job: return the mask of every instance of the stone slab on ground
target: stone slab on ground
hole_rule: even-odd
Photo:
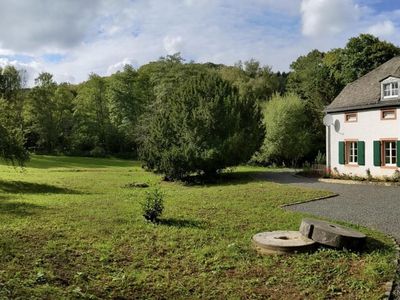
[[[299,231],[305,236],[313,240],[318,243],[328,246],[340,249],[360,250],[364,246],[366,239],[366,235],[362,233],[357,231],[337,224],[319,220],[306,218],[302,220]]]
[[[257,234],[253,236],[252,240],[254,245],[259,252],[263,254],[289,254],[293,253],[304,252],[314,249],[316,244],[314,241],[304,236],[298,231],[275,231],[271,232],[262,232]]]

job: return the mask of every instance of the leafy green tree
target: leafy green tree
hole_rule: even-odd
[[[179,71],[185,60],[181,57],[180,52],[173,55],[169,55],[165,57],[160,57],[159,61],[154,61],[140,67],[138,71],[139,75],[144,78],[148,78],[150,86],[153,88],[156,88],[161,80],[163,80],[165,76],[172,76],[178,71]]]
[[[309,121],[307,115],[306,103],[297,96],[293,94],[289,94],[284,96],[275,95],[264,107],[264,117],[266,129],[266,135],[262,146],[259,152],[254,156],[253,160],[261,164],[266,165],[274,163],[292,166],[296,164],[307,156],[312,148],[312,136],[309,131]]]
[[[332,101],[336,96],[342,87],[331,74],[330,69],[324,63],[324,53],[314,49],[305,56],[301,56],[291,64],[291,72],[288,77],[288,81],[287,85],[288,91],[299,95],[302,99],[310,101],[317,107],[321,109]]]
[[[379,38],[369,34],[362,34],[357,37],[354,37],[350,39],[343,50],[339,52],[340,63],[332,66],[334,72],[340,72],[342,75],[343,83],[347,84],[364,75],[395,56],[400,55],[400,48],[388,42],[379,40]]]
[[[36,86],[29,92],[24,109],[25,114],[24,117],[25,126],[26,146],[42,153],[52,153],[56,152],[69,153],[70,149],[73,123],[73,100],[75,96],[74,88],[70,84],[64,83],[59,85],[53,80],[53,76],[49,73],[41,73],[35,80]]]
[[[247,97],[252,97],[261,103],[271,98],[272,95],[280,89],[280,82],[278,77],[269,66],[261,66],[259,61],[252,59],[244,62],[238,61],[234,67],[229,67],[221,66],[219,72],[223,79],[230,81],[235,86],[239,89],[241,95]]]
[[[23,86],[23,80],[20,72],[14,66],[7,66],[0,69],[0,116],[2,147],[3,157],[8,157],[12,162],[17,161],[22,162],[27,155],[23,149],[23,132],[24,128],[23,125],[23,115],[24,95],[22,90]],[[15,154],[11,153],[15,150]],[[14,150],[10,151],[12,147]]]
[[[23,125],[23,116],[22,112],[23,108],[23,95],[22,91],[23,81],[20,72],[12,66],[7,66],[4,68],[0,68],[0,158],[12,163],[16,163],[22,165],[29,157],[28,153],[24,148]]]
[[[276,74],[277,79],[278,83],[278,87],[277,91],[280,95],[284,95],[286,93],[287,87],[287,81],[289,73],[285,72],[280,72],[279,70]]]
[[[95,74],[91,74],[88,81],[81,84],[77,92],[77,96],[74,100],[75,107],[74,118],[74,126],[73,147],[76,151],[88,154],[92,151],[95,156],[102,156],[110,152],[115,138],[118,139],[116,129],[112,126],[110,116],[110,106],[107,94],[107,84],[106,79]]]
[[[325,143],[325,131],[322,122],[324,108],[334,99],[343,87],[340,78],[335,77],[335,75],[325,62],[326,54],[317,50],[313,50],[304,56],[301,56],[291,64],[291,71],[288,77],[287,88],[289,92],[297,95],[303,100],[306,111],[307,124],[309,132],[312,137],[311,142],[312,150],[309,156],[314,156],[320,151],[324,151]],[[310,160],[314,157],[308,157]]]
[[[355,80],[395,56],[400,54],[400,49],[392,44],[379,39],[369,34],[360,34],[362,35],[350,39],[345,48],[342,49],[338,48],[325,53],[315,50],[311,51],[306,56],[301,56],[291,64],[291,71],[288,77],[288,91],[298,94],[302,99],[311,101],[313,105],[320,109],[329,104],[335,98],[345,85]]]
[[[123,71],[115,74],[108,78],[108,85],[107,92],[110,109],[110,121],[117,131],[122,140],[118,145],[120,149],[114,149],[119,152],[136,152],[135,134],[135,129],[139,119],[153,95],[149,82],[148,77],[139,73],[130,65],[126,65]]]
[[[222,79],[228,81],[239,90],[240,94],[243,96],[247,91],[246,85],[249,79],[248,76],[243,69],[241,65],[243,63],[239,62],[234,66],[224,66],[219,69],[218,72]]]
[[[55,115],[56,105],[54,97],[57,86],[53,79],[53,76],[49,73],[40,73],[35,80],[35,86],[30,92],[25,112],[26,116],[25,118],[27,125],[27,133],[29,141],[36,146],[36,150],[47,153],[51,153],[56,150],[58,134],[57,129],[57,120]]]
[[[11,66],[7,66],[2,69],[0,66],[0,98],[5,99],[9,101],[16,100],[20,94],[23,83],[22,81],[22,77],[19,71],[15,67]]]
[[[242,65],[241,66],[240,62],[236,64],[239,68],[242,68],[247,75],[251,78],[255,78],[260,75],[263,71],[263,69],[261,66],[260,62],[252,58],[252,59],[249,60],[242,63]],[[268,66],[267,69],[269,69]]]
[[[22,90],[23,86],[23,82],[21,74],[15,67],[11,66],[7,66],[0,70],[0,124],[10,130],[16,131],[23,131],[23,116],[24,94]]]
[[[368,34],[361,34],[359,37],[351,38],[344,49],[333,49],[326,53],[315,50],[311,51],[306,56],[301,56],[291,64],[291,71],[288,77],[287,87],[288,91],[299,95],[306,103],[307,114],[310,118],[309,129],[313,137],[312,142],[314,155],[319,151],[323,151],[325,138],[324,127],[322,123],[323,111],[324,107],[331,103],[343,88],[347,84],[355,80],[388,60],[394,56],[400,54],[399,48],[387,42],[381,41],[377,38]]]
[[[159,93],[155,101],[142,119],[139,134],[140,154],[145,163],[146,167],[154,171],[164,173],[168,179],[181,179],[194,173],[210,176],[214,175],[217,171],[229,166],[233,166],[248,160],[261,144],[264,131],[259,110],[256,104],[252,99],[240,97],[238,91],[229,83],[223,80],[214,72],[197,69],[190,64],[181,67],[180,76],[174,78],[176,83],[173,89],[169,89],[168,80],[166,86],[168,93]]]
[[[23,142],[23,137],[19,132],[15,132],[7,130],[4,126],[0,125],[0,158],[4,159],[6,162],[10,162],[13,164],[17,163],[22,166],[29,158],[29,154],[24,147]]]
[[[338,94],[342,88],[346,85],[346,81],[344,80],[343,73],[343,49],[341,48],[337,48],[331,50],[324,55],[323,61],[322,63],[328,68],[331,75],[335,80],[338,86],[338,90]]]
[[[159,61],[164,62],[168,64],[181,64],[185,61],[182,57],[180,52],[178,52],[171,55],[167,55],[166,57],[160,57]]]
[[[61,83],[56,89],[54,95],[54,107],[55,109],[53,113],[56,121],[57,141],[56,147],[58,151],[63,153],[67,153],[71,152],[72,138],[74,122],[74,100],[76,96],[76,92],[73,86],[67,83]]]

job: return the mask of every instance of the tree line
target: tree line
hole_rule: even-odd
[[[36,153],[96,156],[117,155],[136,157],[138,149],[137,141],[139,136],[138,123],[144,112],[154,104],[157,98],[178,88],[178,78],[183,75],[187,76],[200,71],[212,73],[232,83],[242,95],[246,95],[261,102],[267,100],[283,86],[280,80],[286,75],[273,73],[269,67],[260,67],[259,62],[253,60],[230,67],[208,63],[207,64],[185,63],[178,53],[147,64],[136,70],[128,64],[122,70],[106,78],[92,73],[88,80],[78,85],[66,83],[57,84],[50,73],[42,73],[36,78],[34,88],[24,88],[21,75],[13,66],[7,66],[0,70],[0,103],[1,107],[0,118],[2,126],[14,136],[17,131],[25,149]]]
[[[230,161],[220,155],[237,157],[242,149],[245,158],[264,165],[273,163],[290,165],[313,159],[319,151],[323,151],[325,143],[322,121],[323,110],[338,94],[344,86],[400,53],[400,48],[370,35],[363,34],[349,40],[345,47],[324,52],[314,50],[299,58],[290,65],[290,72],[273,72],[269,66],[263,66],[256,60],[240,61],[233,66],[209,63],[185,62],[179,54],[164,57],[135,69],[127,64],[123,70],[107,77],[91,74],[86,82],[76,85],[65,83],[57,84],[50,73],[42,73],[36,78],[34,88],[25,88],[20,71],[11,66],[0,68],[0,156],[12,161],[21,162],[27,158],[28,151],[37,153],[94,156],[104,156],[108,155],[145,158],[150,168],[155,168],[155,162],[162,160],[164,168],[173,161],[186,161],[181,157],[185,153],[189,162],[190,154],[196,152],[196,147],[210,146],[208,154],[196,154],[197,165],[207,157],[217,166],[221,160]],[[190,166],[182,166],[181,171],[186,167],[195,172],[198,168],[194,159]],[[174,147],[184,138],[186,145],[183,150]],[[176,153],[162,156],[162,150],[166,148]],[[218,145],[218,140],[226,141],[224,146]],[[230,114],[222,112],[222,109],[230,111]],[[161,137],[170,141],[163,143]],[[246,137],[251,147],[245,143]]]

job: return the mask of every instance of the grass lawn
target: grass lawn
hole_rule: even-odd
[[[130,299],[136,298],[179,299],[207,298],[232,299],[246,298],[275,299],[378,299],[384,291],[384,284],[394,273],[394,251],[389,239],[382,234],[360,228],[371,237],[363,254],[324,249],[311,254],[300,254],[292,256],[259,256],[251,246],[251,236],[261,231],[290,229],[297,230],[303,215],[281,209],[280,205],[327,195],[327,192],[308,190],[262,181],[257,174],[266,170],[262,168],[241,167],[226,175],[224,180],[217,184],[202,186],[186,186],[180,183],[162,182],[160,177],[142,170],[139,163],[112,159],[101,159],[35,156],[23,171],[0,165],[0,298],[24,299],[39,298],[54,299],[73,298],[86,299],[107,298]],[[160,186],[166,195],[165,210],[161,224],[157,225],[146,223],[141,215],[140,203],[144,198],[146,189],[123,187],[132,182],[146,182],[153,186]]]

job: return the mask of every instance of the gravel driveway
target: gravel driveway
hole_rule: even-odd
[[[362,185],[336,184],[319,182],[315,179],[296,177],[291,173],[287,172],[279,172],[277,173],[267,173],[264,179],[280,183],[294,185],[313,189],[326,190],[339,194],[339,196],[332,198],[285,207],[289,210],[305,212],[315,215],[348,222],[361,225],[384,232],[391,235],[400,242],[400,187],[392,187],[369,185]]]
[[[309,213],[314,215],[361,225],[384,232],[391,235],[400,243],[400,187],[392,187],[357,184],[352,185],[346,184],[323,183],[315,179],[293,176],[293,173],[287,172],[277,172],[275,173],[267,173],[263,175],[266,180],[308,188],[331,191],[339,195],[335,197],[306,203],[293,205],[285,207],[285,209]],[[400,298],[400,284],[399,280],[400,266],[398,266],[398,275],[390,299],[395,300]]]

